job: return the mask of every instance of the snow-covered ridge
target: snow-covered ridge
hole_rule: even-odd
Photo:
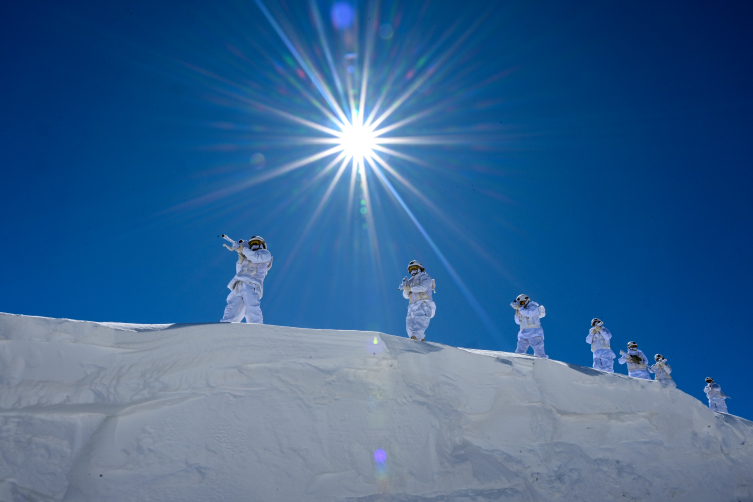
[[[753,500],[753,423],[738,417],[714,414],[701,402],[674,388],[560,362],[507,353],[464,350],[371,332],[316,330],[245,324],[143,325],[86,322],[0,314],[0,501],[201,501],[212,500],[235,501],[505,501],[646,500],[714,501]]]

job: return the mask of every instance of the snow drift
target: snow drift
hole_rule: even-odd
[[[499,352],[470,351],[371,332],[315,330],[244,324],[142,325],[85,322],[0,314],[0,501],[498,501],[650,500],[707,501],[753,500],[753,424],[745,419],[712,413],[705,405],[679,390],[662,388],[658,383],[603,373],[575,365]]]

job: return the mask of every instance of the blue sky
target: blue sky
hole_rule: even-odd
[[[591,317],[601,317],[612,332],[615,353],[633,339],[650,357],[659,351],[669,359],[679,388],[703,400],[704,377],[713,376],[731,397],[730,412],[753,419],[748,360],[753,344],[746,313],[753,302],[750,259],[753,212],[751,57],[750,5],[744,3],[654,2],[382,2],[376,10],[357,1],[354,21],[332,15],[333,2],[268,2],[264,4],[291,44],[287,46],[256,2],[158,2],[158,6],[125,2],[31,2],[0,5],[4,105],[0,120],[0,220],[2,224],[0,311],[31,315],[139,323],[214,322],[221,318],[236,257],[221,247],[221,232],[237,238],[264,235],[275,258],[262,301],[265,323],[314,328],[375,330],[403,337],[406,303],[397,289],[409,261],[418,258],[437,281],[437,312],[427,339],[454,346],[513,351],[517,332],[509,304],[520,292],[547,306],[546,349],[551,358],[591,366],[591,354],[585,339]],[[325,170],[332,156],[274,176],[279,168],[330,147],[299,140],[323,135],[277,111],[329,127],[328,103],[306,69],[308,63],[342,107],[334,77],[354,79],[357,98],[368,66],[366,114],[383,94],[382,112],[416,86],[383,125],[415,119],[387,136],[431,138],[421,144],[388,145],[400,154],[382,157],[400,178],[384,174],[421,229],[371,167],[357,177],[350,204],[350,166],[312,219],[338,169]],[[313,12],[319,13],[335,71],[330,71]],[[382,29],[369,37],[368,23]]]

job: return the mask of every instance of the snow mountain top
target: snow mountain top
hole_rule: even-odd
[[[151,325],[100,323],[0,314],[0,501],[166,501],[213,500],[402,501],[753,500],[753,422],[711,412],[706,405],[679,390],[663,388],[657,383],[560,362],[507,353],[460,349],[372,332],[320,330],[239,324]]]

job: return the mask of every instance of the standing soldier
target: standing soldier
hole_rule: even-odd
[[[723,393],[719,384],[715,383],[713,378],[708,377],[704,380],[708,383],[704,389],[709,401],[709,407],[712,411],[722,413],[728,413],[728,409],[724,400],[730,397]]]
[[[533,354],[535,357],[548,358],[544,351],[544,333],[540,323],[540,318],[545,317],[545,311],[544,307],[535,302],[531,301],[527,295],[521,294],[516,299],[511,305],[516,311],[514,318],[516,324],[520,325],[517,347],[515,353],[522,354],[526,353],[529,346],[533,349]]]
[[[593,355],[593,368],[599,370],[606,372],[613,373],[613,361],[616,356],[610,347],[610,340],[612,336],[611,332],[603,326],[603,321],[595,317],[591,322],[591,328],[585,342],[591,344],[591,348]]]
[[[247,323],[254,323],[263,324],[263,316],[260,307],[260,300],[263,295],[263,281],[272,264],[272,255],[267,249],[266,241],[259,236],[254,236],[245,243],[241,240],[236,242],[223,234],[223,238],[232,243],[232,247],[223,244],[227,249],[238,252],[239,257],[236,266],[236,274],[227,286],[231,291],[227,298],[227,305],[221,322],[240,323],[245,316]]]
[[[638,349],[638,346],[636,342],[632,341],[628,343],[628,354],[621,350],[621,357],[618,362],[621,364],[627,363],[628,371],[630,377],[650,380],[650,376],[647,370],[648,360],[644,353]]]
[[[655,380],[660,382],[664,386],[676,388],[676,384],[670,374],[672,370],[666,359],[660,354],[656,354],[655,359],[656,363],[648,368],[651,372],[655,373]]]
[[[433,293],[435,289],[435,282],[426,272],[422,264],[414,260],[409,263],[408,268],[411,277],[405,277],[399,288],[403,293],[404,298],[409,299],[409,303],[406,321],[406,328],[408,336],[413,340],[424,341],[425,331],[435,314],[436,306],[433,300]]]

